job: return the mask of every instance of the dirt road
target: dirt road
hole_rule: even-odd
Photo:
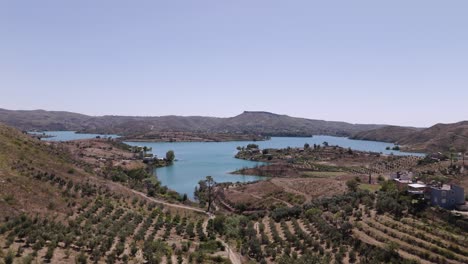
[[[143,193],[135,190],[130,190],[134,193],[140,196],[153,202],[161,204],[167,206],[171,207],[184,209],[193,211],[201,213],[208,215],[211,215],[204,210],[199,208],[198,208],[185,205],[171,203],[156,199],[152,197],[150,197]]]
[[[228,254],[229,258],[232,263],[233,264],[242,264],[242,262],[240,254],[239,254],[233,250],[231,248],[226,242],[220,239],[218,239],[223,245]]]

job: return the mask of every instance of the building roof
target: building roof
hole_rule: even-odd
[[[395,179],[394,180],[400,183],[410,183],[413,181],[409,180],[397,179],[399,178]]]
[[[424,188],[428,187],[424,184],[416,183],[411,183],[413,184],[408,184],[409,187],[414,188]]]

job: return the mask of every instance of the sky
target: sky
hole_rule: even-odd
[[[228,1],[212,0],[122,1],[118,0],[42,1],[0,0],[0,108],[62,110],[94,115],[128,115],[151,116],[172,115],[235,116],[246,110],[266,111],[298,117],[351,122],[422,126],[468,120],[468,1],[396,0],[379,1],[371,0],[313,1],[244,0]]]

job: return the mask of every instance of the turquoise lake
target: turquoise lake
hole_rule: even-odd
[[[237,146],[245,146],[250,143],[258,144],[260,148],[275,148],[296,147],[303,147],[305,143],[314,144],[321,144],[325,141],[332,145],[336,145],[357,150],[380,152],[387,154],[392,153],[396,155],[410,155],[410,153],[404,153],[396,151],[389,151],[385,148],[389,146],[393,148],[394,144],[379,142],[356,140],[351,140],[347,138],[327,136],[316,136],[312,137],[274,137],[267,141],[260,141],[254,142],[250,141],[232,142],[178,142],[174,143],[156,142],[125,142],[131,145],[151,147],[153,153],[163,158],[168,150],[174,150],[177,161],[171,166],[156,169],[155,172],[159,180],[170,188],[180,193],[186,193],[189,197],[193,198],[193,191],[199,180],[203,179],[208,175],[213,176],[217,182],[245,182],[261,180],[265,177],[234,175],[228,173],[246,167],[252,167],[262,163],[235,159],[234,157],[237,152]]]
[[[88,139],[95,138],[98,136],[102,138],[110,137],[112,138],[116,138],[120,136],[116,135],[98,134],[81,133],[77,133],[74,131],[48,131],[44,132],[29,132],[27,133],[40,135],[44,134],[52,137],[44,138],[43,139],[43,140],[50,141],[66,141],[84,139]]]
[[[162,184],[182,194],[186,193],[191,198],[193,198],[193,192],[195,187],[199,181],[209,175],[213,177],[218,182],[244,182],[255,181],[264,179],[263,177],[234,175],[228,173],[246,167],[252,167],[262,163],[235,159],[234,157],[237,152],[237,146],[245,146],[250,143],[258,144],[261,149],[268,148],[303,147],[305,143],[314,144],[321,144],[326,141],[331,145],[336,145],[356,150],[378,152],[386,154],[403,155],[424,155],[416,153],[407,153],[396,151],[386,150],[387,147],[393,147],[394,145],[390,143],[358,140],[352,140],[344,137],[322,136],[316,136],[312,137],[274,137],[267,141],[205,142],[124,142],[130,145],[151,147],[153,153],[159,157],[165,157],[165,153],[169,150],[174,150],[176,157],[176,162],[171,166],[156,169],[155,173]],[[49,138],[43,140],[64,141],[78,139],[95,138],[98,134],[78,134],[68,131],[44,132],[56,136]],[[117,137],[114,135],[100,135],[101,137],[106,136]]]

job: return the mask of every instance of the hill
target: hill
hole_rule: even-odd
[[[233,252],[228,252],[220,241],[214,241],[211,229],[202,228],[208,220],[202,209],[161,201],[100,176],[94,174],[92,167],[88,170],[71,156],[64,145],[46,143],[32,138],[11,127],[0,125],[0,263],[165,263],[177,261],[187,263],[189,259],[198,259],[204,263],[229,263],[228,258],[232,258]]]
[[[465,152],[468,147],[468,120],[451,124],[437,124],[431,127],[423,129],[417,128],[392,126],[388,126],[372,130],[360,132],[352,136],[353,139],[372,140],[390,142],[402,145],[407,150],[422,152],[443,152],[448,151],[452,148],[460,152]]]
[[[87,122],[91,117],[85,115],[62,111],[52,111],[36,110],[32,111],[26,110],[19,110],[15,111],[3,109],[0,108],[0,122],[17,128],[23,130],[78,130],[82,129],[82,124]]]
[[[308,136],[316,134],[343,136],[349,136],[355,133],[382,127],[381,125],[366,125],[299,118],[265,112],[245,112],[237,116],[229,118],[223,118],[196,116],[170,116],[148,117],[116,116],[89,116],[67,112],[46,111],[42,110],[18,111],[0,109],[0,122],[24,130],[72,130],[84,132],[117,134],[136,137],[157,132],[175,131],[181,132],[241,134],[259,134],[267,136]]]
[[[468,145],[468,120],[451,124],[437,124],[429,128],[411,133],[401,138],[398,142],[403,145],[407,146],[411,149],[417,151],[447,151],[453,147],[456,151],[465,152]]]
[[[221,123],[216,129],[219,130],[224,130],[237,133],[246,133],[246,132],[271,136],[295,136],[299,135],[303,136],[322,135],[348,136],[354,133],[380,127],[380,125],[374,125],[352,124],[344,122],[327,121],[292,117],[285,115],[280,115],[268,112],[252,111],[245,111],[245,112],[237,116],[231,118],[223,119]]]
[[[66,154],[55,148],[33,139],[12,128],[0,125],[0,184],[1,188],[0,211],[0,217],[2,218],[7,216],[12,217],[25,212],[42,215],[64,215],[70,212],[70,208],[67,207],[68,199],[60,194],[60,188],[45,181],[35,181],[31,179],[32,175],[40,175],[55,180],[57,175],[64,175],[59,178],[66,182],[73,178],[73,183],[82,184],[87,180],[92,180],[90,184],[96,180],[85,172],[74,167],[70,162]],[[74,202],[78,205],[84,200],[78,197]],[[73,172],[73,175],[67,171]],[[44,175],[45,171],[48,175]]]
[[[398,144],[401,139],[422,129],[410,127],[390,126],[385,126],[385,127],[359,132],[353,135],[351,139],[365,140],[378,141],[394,143]]]

